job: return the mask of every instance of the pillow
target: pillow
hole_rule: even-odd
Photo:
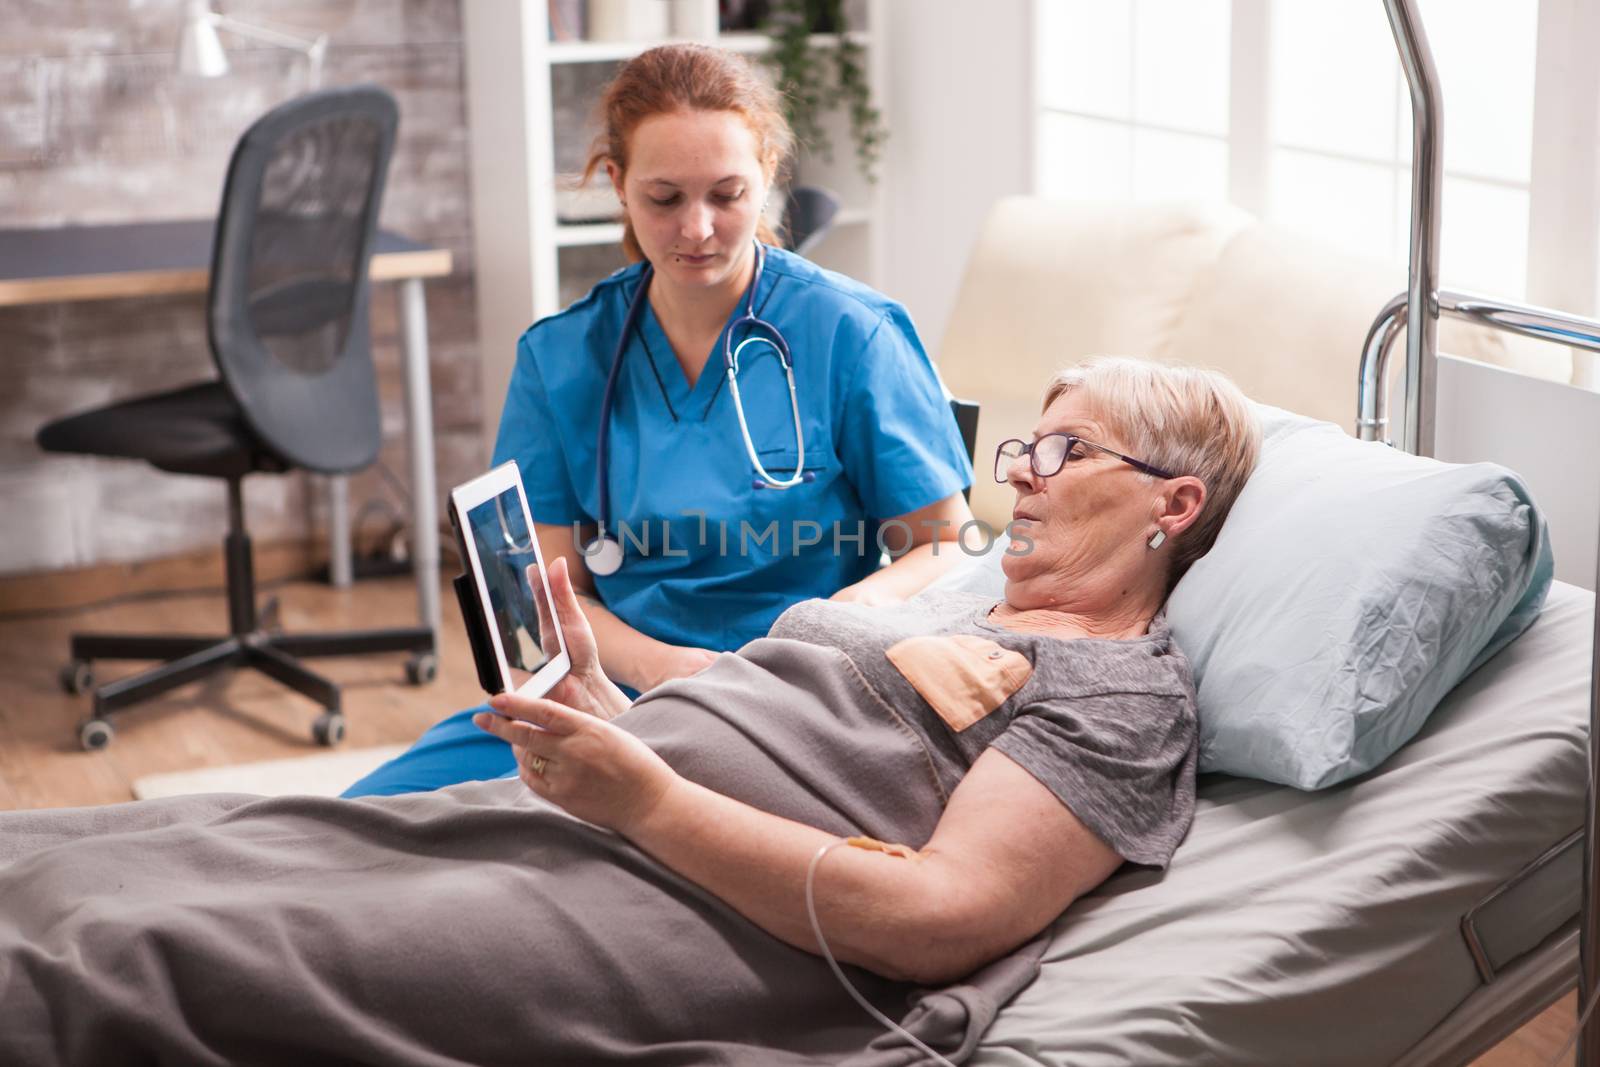
[[[1524,630],[1539,613],[1554,572],[1548,532],[1523,483],[1512,472],[1493,464],[1452,465],[1351,438],[1335,426],[1258,405],[1264,436],[1261,462],[1238,499],[1213,549],[1189,570],[1169,599],[1168,616],[1175,638],[1191,660],[1200,701],[1200,767],[1312,789],[1327,787],[1377,766],[1419,731],[1434,707],[1459,680]]]
[[[1494,464],[1455,465],[1413,456],[1379,443],[1357,441],[1333,425],[1256,404],[1263,429],[1262,460],[1236,502],[1213,548],[1180,581],[1166,605],[1176,641],[1190,659],[1198,692],[1201,770],[1249,776],[1307,789],[1325,788],[1377,766],[1418,732],[1435,706],[1462,678],[1525,630],[1539,614],[1553,576],[1553,558],[1544,521],[1518,476]],[[984,557],[957,568],[934,585],[1003,595],[1002,540]]]
[[[1010,542],[1009,536],[1003,531],[995,535],[993,543],[982,552],[967,552],[967,558],[950,568],[930,583],[924,591],[940,590],[972,593],[1003,599],[1006,579],[1001,569],[1001,561]]]

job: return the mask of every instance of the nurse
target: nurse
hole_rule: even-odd
[[[564,557],[611,679],[638,692],[698,672],[717,655],[762,636],[786,607],[814,596],[879,602],[909,597],[961,558],[957,531],[972,517],[961,494],[972,475],[948,402],[904,308],[868,287],[778,248],[763,211],[794,145],[775,92],[737,55],[701,45],[670,45],[649,50],[626,64],[601,99],[601,125],[584,177],[604,166],[624,211],[623,249],[631,262],[565,311],[536,323],[521,337],[492,462],[518,460],[546,562]],[[433,727],[411,750],[353,786],[346,796],[407,792],[516,773],[510,746],[471,725],[474,707]],[[880,569],[882,547],[895,558]]]

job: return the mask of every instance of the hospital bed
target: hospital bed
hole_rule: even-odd
[[[1076,904],[1055,926],[1039,979],[1000,1012],[973,1064],[1466,1064],[1517,1029],[1579,981],[1580,907],[1593,901],[1589,780],[1594,594],[1558,579],[1532,628],[1450,692],[1419,735],[1375,771],[1330,789],[1308,792],[1225,775],[1202,775],[1193,830],[1165,875],[1126,869]],[[1439,150],[1437,77],[1411,0],[1385,0],[1413,97],[1416,138],[1411,267],[1402,284],[1390,268],[1309,244],[1224,206],[1067,204],[1015,198],[995,208],[968,269],[939,360],[952,391],[983,403],[978,454],[1037,415],[1037,383],[1071,355],[1110,351],[1220,366],[1257,399],[1351,426],[1350,384],[1359,384],[1355,428],[1363,439],[1388,439],[1389,352],[1404,336],[1406,416],[1395,443],[1423,455],[1451,433],[1449,412],[1433,416],[1439,381],[1518,372],[1517,383],[1600,424],[1595,395],[1570,388],[1570,345],[1600,350],[1600,323],[1437,289]],[[971,500],[978,516],[1002,525],[1011,503],[1006,488],[979,484]],[[1580,533],[1588,559],[1567,557],[1567,575],[1593,585],[1594,524]],[[1578,1062],[1600,1065],[1600,1029],[1589,1023]],[[1583,1000],[1594,987],[1596,953],[1585,952]],[[999,381],[992,370],[1001,352],[1011,373]]]
[[[1537,622],[1449,693],[1416,738],[1371,773],[1315,793],[1224,775],[1203,776],[1193,829],[1166,872],[1127,868],[1075,904],[1053,927],[1039,977],[1004,1007],[969,1062],[981,1065],[1393,1064],[1414,1067],[1469,1063],[1571,987],[1578,975],[1579,906],[1592,898],[1589,858],[1595,807],[1586,800],[1594,597],[1581,588],[1557,581]],[[952,393],[983,402],[977,454],[1037,416],[1038,389],[1065,356],[1113,350],[1222,366],[1256,399],[1347,423],[1355,353],[1369,352],[1359,404],[1363,435],[1387,431],[1385,355],[1400,336],[1393,323],[1408,316],[1406,447],[1427,453],[1435,383],[1431,261],[1437,246],[1437,127],[1419,119],[1420,173],[1412,276],[1400,301],[1384,268],[1320,250],[1226,208],[1046,204],[1015,199],[999,206],[964,282],[939,363]],[[1570,357],[1541,343],[1552,337],[1600,349],[1600,323],[1454,296],[1437,304],[1460,321],[1440,330],[1440,342],[1473,359],[1557,380],[1570,375]],[[1409,73],[1426,109],[1432,67],[1408,0],[1387,0]],[[1010,494],[980,480],[972,496],[974,511],[1003,525]]]
[[[1574,979],[1586,712],[1592,596],[1558,583],[1534,627],[1450,694],[1418,737],[1374,773],[1333,789],[1311,792],[1223,775],[1203,776],[1193,828],[1165,876],[1127,869],[1075,904],[1057,926],[1039,978],[998,1015],[972,1063],[986,1065],[1239,1064],[1461,1065],[1491,1047],[1567,989]]]

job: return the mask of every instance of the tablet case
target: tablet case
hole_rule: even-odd
[[[497,661],[491,640],[481,615],[481,606],[477,597],[473,575],[464,572],[453,579],[480,683],[483,689],[492,695],[502,691]]]
[[[468,569],[455,577],[453,582],[481,687],[491,695],[502,692],[503,688],[493,644],[476,590],[474,577]],[[452,527],[456,535],[458,556],[464,563],[470,559],[463,541],[462,527],[452,503],[448,510]]]

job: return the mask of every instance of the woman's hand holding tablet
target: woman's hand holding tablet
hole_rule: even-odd
[[[631,702],[602,671],[595,636],[577,598],[566,560],[559,557],[546,568],[517,465],[513,460],[451,491],[449,512],[466,570],[472,596],[463,595],[463,611],[473,613],[468,625],[484,686],[492,694],[508,693],[516,702],[543,697],[606,720],[626,710]]]
[[[508,692],[541,697],[566,676],[572,665],[562,625],[551,625],[550,588],[516,462],[505,463],[451,491],[449,513],[470,581],[471,596],[463,595],[463,610],[472,616],[467,620],[482,683],[491,693]],[[586,635],[592,649],[593,637]]]

